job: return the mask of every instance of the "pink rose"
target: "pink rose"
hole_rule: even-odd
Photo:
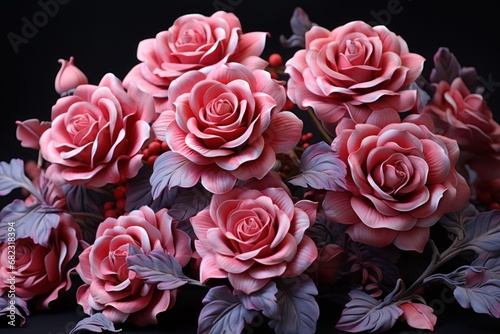
[[[305,271],[313,262],[318,254],[316,244],[304,233],[315,221],[317,203],[305,200],[294,203],[289,192],[281,182],[270,177],[234,188],[226,194],[215,194],[212,198],[209,206],[190,219],[197,239],[194,246],[201,257],[200,272],[200,279],[203,283],[212,278],[227,278],[234,288],[248,294],[263,288],[273,277],[294,277]]]
[[[84,283],[77,291],[77,300],[87,314],[99,312],[114,323],[122,323],[126,321],[141,326],[157,323],[156,315],[172,307],[176,300],[177,290],[160,290],[151,284],[146,284],[138,274],[127,267],[127,258],[130,246],[138,247],[145,255],[156,249],[163,251],[175,257],[179,262],[181,266],[185,266],[190,260],[192,253],[189,236],[177,228],[177,224],[168,214],[165,208],[155,213],[151,208],[144,206],[118,218],[108,218],[99,225],[97,230],[95,243],[84,250],[79,257],[79,263],[76,269]]]
[[[41,152],[44,158],[51,163],[47,170],[47,174],[60,178],[71,185],[82,184],[99,187],[109,183],[118,182],[122,176],[128,178],[134,177],[142,166],[142,157],[139,153],[143,144],[150,137],[150,127],[148,123],[151,119],[152,102],[149,97],[141,95],[134,89],[126,92],[118,78],[111,74],[106,74],[98,85],[81,85],[77,87],[73,95],[60,98],[52,109],[52,121],[51,128],[42,133],[40,140]]]
[[[362,21],[353,21],[329,31],[319,26],[314,26],[307,32],[305,49],[297,51],[293,57],[287,61],[285,72],[290,75],[288,83],[288,97],[302,109],[312,108],[317,116],[331,133],[334,133],[334,125],[342,118],[347,116],[353,119],[355,123],[371,123],[381,126],[401,120],[398,113],[411,110],[416,102],[416,91],[405,89],[408,85],[414,82],[423,69],[424,58],[417,54],[410,53],[405,41],[382,25],[373,27]]]
[[[394,123],[382,128],[368,124],[357,124],[353,130],[346,129],[332,142],[332,149],[336,151],[348,167],[346,181],[348,190],[336,192],[330,191],[325,195],[323,206],[328,217],[340,223],[349,225],[347,232],[353,240],[377,247],[383,247],[392,243],[400,249],[422,251],[429,237],[429,228],[438,221],[443,214],[461,209],[468,204],[470,197],[470,190],[465,180],[454,168],[460,154],[456,141],[440,135],[435,135],[425,126],[412,123]]]
[[[477,173],[479,178],[488,181],[500,177],[500,126],[495,120],[492,112],[483,98],[480,94],[471,93],[461,78],[457,77],[451,84],[445,81],[434,84],[436,91],[431,101],[422,109],[421,113],[430,115],[434,121],[436,132],[450,138],[457,140],[461,154],[460,165],[467,165]],[[465,166],[461,166],[464,175],[466,172]]]
[[[137,55],[140,62],[126,76],[124,80],[125,88],[133,83],[138,85],[141,90],[155,97],[156,112],[160,113],[165,110],[168,88],[172,81],[184,73],[193,70],[199,70],[206,74],[218,65],[229,62],[239,62],[254,69],[266,67],[267,62],[259,57],[264,50],[267,33],[263,32],[257,32],[243,33],[239,19],[232,13],[219,11],[208,17],[198,14],[189,14],[180,16],[168,30],[160,32],[155,37],[141,41],[138,46]]]
[[[457,140],[460,149],[477,154],[494,153],[500,153],[500,125],[494,120],[492,112],[481,95],[477,94],[471,93],[461,78],[457,77],[451,84],[445,81],[441,81],[437,84],[434,84],[436,91],[429,103],[424,107],[421,113],[427,113],[431,115],[434,121],[436,132],[444,136]]]
[[[164,153],[156,160],[155,167],[157,175],[156,179],[163,180],[166,174],[182,175],[182,177],[172,178],[169,186],[193,187],[200,179],[206,189],[214,193],[222,193],[231,189],[237,180],[247,180],[254,177],[260,179],[268,173],[276,162],[276,154],[285,152],[295,146],[300,139],[303,125],[302,121],[290,111],[281,111],[286,101],[284,87],[271,78],[269,73],[263,70],[251,70],[239,63],[229,63],[220,66],[208,74],[194,71],[185,74],[174,81],[170,87],[168,107],[153,124],[153,129],[158,139],[166,141],[171,151]],[[171,162],[179,159],[177,165]]]
[[[15,276],[15,296],[28,300],[33,299],[41,309],[49,309],[49,303],[57,299],[61,292],[69,290],[72,284],[70,276],[70,272],[74,269],[70,264],[78,249],[79,244],[82,239],[81,230],[72,217],[67,214],[61,214],[58,226],[50,231],[50,236],[46,246],[36,243],[29,237],[16,239],[14,246],[6,242],[0,247],[0,295],[10,290],[9,279],[13,273],[10,266],[12,253],[15,249],[14,267],[16,271]]]

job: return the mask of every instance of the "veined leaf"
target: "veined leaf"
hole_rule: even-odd
[[[122,329],[115,329],[114,324],[101,313],[96,313],[91,316],[83,319],[78,322],[75,326],[68,334],[74,334],[79,331],[84,330],[99,333],[104,331],[113,332],[120,332]]]
[[[316,189],[323,189],[332,191],[345,189],[346,187],[345,181],[346,169],[345,163],[332,150],[329,145],[324,142],[319,142],[306,148],[301,157],[300,174],[289,179],[288,182],[294,185],[306,188],[309,187]]]
[[[259,313],[258,311],[246,309],[238,297],[234,296],[227,286],[218,286],[211,289],[202,301],[205,305],[200,313],[198,323],[198,334],[240,333],[242,332],[246,324],[250,324]]]
[[[24,161],[20,159],[11,159],[10,163],[4,162],[5,161],[0,162],[0,196],[4,196],[8,194],[13,190],[19,188],[24,188],[34,196],[41,202],[43,201],[41,196],[38,191],[29,178],[25,175],[24,170]]]

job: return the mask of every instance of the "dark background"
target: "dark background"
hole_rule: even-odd
[[[3,0],[0,4],[1,44],[1,78],[0,133],[3,142],[0,148],[0,161],[8,161],[12,158],[36,159],[37,153],[21,147],[15,137],[15,121],[33,118],[49,121],[51,107],[58,97],[54,87],[54,79],[60,67],[57,59],[74,56],[76,65],[87,75],[90,83],[97,84],[103,75],[111,72],[121,79],[137,62],[136,53],[137,45],[142,39],[154,37],[158,32],[168,29],[179,15],[190,13],[210,15],[219,8],[234,12],[240,19],[244,32],[266,31],[271,34],[263,57],[279,51],[287,60],[297,49],[285,49],[279,46],[279,36],[283,34],[288,37],[291,33],[289,20],[295,7],[300,6],[308,13],[312,21],[329,29],[357,19],[383,24],[406,40],[410,50],[426,58],[424,75],[428,76],[432,63],[432,58],[439,47],[446,46],[455,54],[462,66],[475,67],[486,87],[487,101],[498,120],[500,108],[499,24],[497,10],[493,8],[494,1],[463,1],[437,5],[437,1],[398,0],[338,1],[258,1],[254,0],[160,1],[147,0],[135,1],[53,0]],[[487,316],[477,315],[472,311],[465,312],[453,304],[446,304],[445,312],[438,318],[436,333],[494,333],[494,327],[500,328],[500,320],[495,321]],[[73,300],[61,301],[68,304],[52,315],[41,316],[36,314],[29,318],[26,328],[19,330],[23,333],[67,333],[82,315],[77,312]],[[181,311],[163,325],[150,329],[130,329],[121,333],[194,333],[197,308],[180,305]],[[335,333],[327,314],[322,316],[322,333]],[[25,38],[24,43],[14,47],[8,37],[15,35]],[[191,319],[185,331],[178,319],[185,316]],[[419,333],[402,327],[392,331],[396,333]],[[35,30],[27,31],[25,26],[36,23]],[[0,327],[0,333],[8,333],[10,329]],[[0,204],[5,205],[11,198],[5,197]]]

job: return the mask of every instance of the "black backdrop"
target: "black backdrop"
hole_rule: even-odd
[[[266,31],[271,33],[263,57],[278,51],[287,59],[295,51],[280,48],[279,35],[291,35],[289,20],[295,7],[300,6],[308,13],[312,21],[329,29],[356,19],[387,25],[390,29],[403,37],[407,42],[411,51],[426,57],[424,74],[428,75],[434,53],[441,46],[449,47],[462,65],[475,67],[486,87],[487,101],[497,117],[500,113],[500,81],[498,20],[493,1],[479,1],[451,2],[437,6],[437,2],[412,0],[332,1],[309,0],[305,1],[215,0],[197,1],[187,0],[168,1],[27,0],[2,0],[0,7],[1,41],[1,79],[0,132],[2,139],[0,150],[0,161],[7,161],[16,157],[36,159],[36,153],[21,147],[15,137],[15,121],[33,118],[49,121],[51,107],[58,97],[54,89],[54,80],[60,65],[57,60],[74,56],[77,66],[85,72],[91,83],[97,84],[104,73],[111,72],[121,78],[137,63],[136,50],[138,42],[168,28],[179,15],[195,12],[210,16],[217,8],[232,11],[240,18],[244,31]],[[437,332],[492,333],[492,325],[500,329],[500,320],[493,322],[487,317],[471,315],[472,311],[463,316],[461,309],[448,304],[449,311],[439,318]],[[72,300],[68,300],[69,306],[64,313],[43,317],[35,315],[28,320],[28,326],[22,333],[68,333],[68,323],[79,319]],[[179,333],[184,330],[178,325],[149,330],[145,329],[130,330],[135,333],[174,332]],[[332,333],[331,327],[327,325],[322,333]],[[411,333],[403,327],[398,333]],[[8,329],[0,327],[0,333],[7,333]],[[11,200],[2,197],[2,205]],[[195,332],[191,323],[187,332]],[[457,314],[458,320],[450,321]]]

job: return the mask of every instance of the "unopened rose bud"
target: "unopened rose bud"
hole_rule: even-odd
[[[59,59],[58,62],[61,63],[61,67],[56,77],[55,82],[55,89],[57,93],[63,96],[70,94],[77,86],[88,83],[88,80],[85,74],[78,68],[74,64],[74,57],[70,57],[69,62],[63,59]]]

